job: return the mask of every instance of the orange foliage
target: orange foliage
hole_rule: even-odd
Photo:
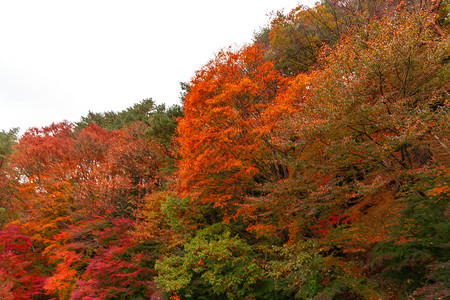
[[[185,100],[185,117],[180,121],[178,129],[181,160],[179,167],[180,185],[181,195],[192,197],[193,201],[218,207],[230,206],[231,202],[246,195],[246,188],[252,181],[254,176],[259,173],[257,163],[265,139],[259,128],[263,125],[262,114],[275,97],[278,90],[284,87],[286,82],[277,71],[273,70],[273,63],[264,61],[262,51],[258,45],[253,45],[236,52],[222,51],[217,56],[198,72],[190,84],[191,90]]]

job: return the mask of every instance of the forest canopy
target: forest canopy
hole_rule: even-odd
[[[349,0],[341,1],[321,0],[312,8],[299,6],[286,14],[274,14],[267,27],[255,34],[253,42],[238,49],[227,48],[220,51],[186,83],[182,83],[182,106],[165,107],[148,98],[120,112],[89,113],[76,123],[64,122],[29,129],[19,138],[17,129],[0,132],[0,299],[447,299],[450,295],[449,235],[450,84],[450,3],[446,1]]]

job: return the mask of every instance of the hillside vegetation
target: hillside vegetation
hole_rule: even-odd
[[[197,72],[189,83],[182,84],[182,106],[164,107],[148,99],[120,112],[90,113],[76,124],[66,122],[30,129],[18,139],[16,129],[0,133],[0,299],[424,299],[448,299],[450,295],[450,229],[449,220],[450,130],[449,103],[450,87],[450,5],[448,1],[323,0],[311,8],[299,6],[287,14],[275,14],[267,27],[256,33],[253,42],[239,49],[223,49]]]

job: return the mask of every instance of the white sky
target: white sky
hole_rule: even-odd
[[[188,82],[195,71],[204,65],[221,49],[230,45],[240,46],[251,41],[254,32],[268,23],[270,12],[284,9],[286,13],[299,4],[312,5],[316,0],[228,0],[224,1],[206,0],[121,0],[0,0],[0,130],[7,130],[13,127],[20,127],[22,133],[30,127],[40,127],[64,120],[77,121],[89,111],[98,112],[122,110],[146,98],[151,98],[158,103],[174,104],[179,102],[180,82]]]

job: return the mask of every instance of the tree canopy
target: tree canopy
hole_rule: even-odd
[[[90,113],[76,123],[62,122],[39,128],[30,128],[19,138],[17,129],[0,132],[0,299],[447,299],[450,295],[448,283],[449,265],[450,134],[449,101],[450,5],[448,1],[324,0],[309,8],[300,6],[285,14],[275,14],[266,28],[255,36],[254,42],[238,49],[225,48],[195,73],[191,81],[181,84],[182,106],[165,107],[148,98],[119,112]]]

